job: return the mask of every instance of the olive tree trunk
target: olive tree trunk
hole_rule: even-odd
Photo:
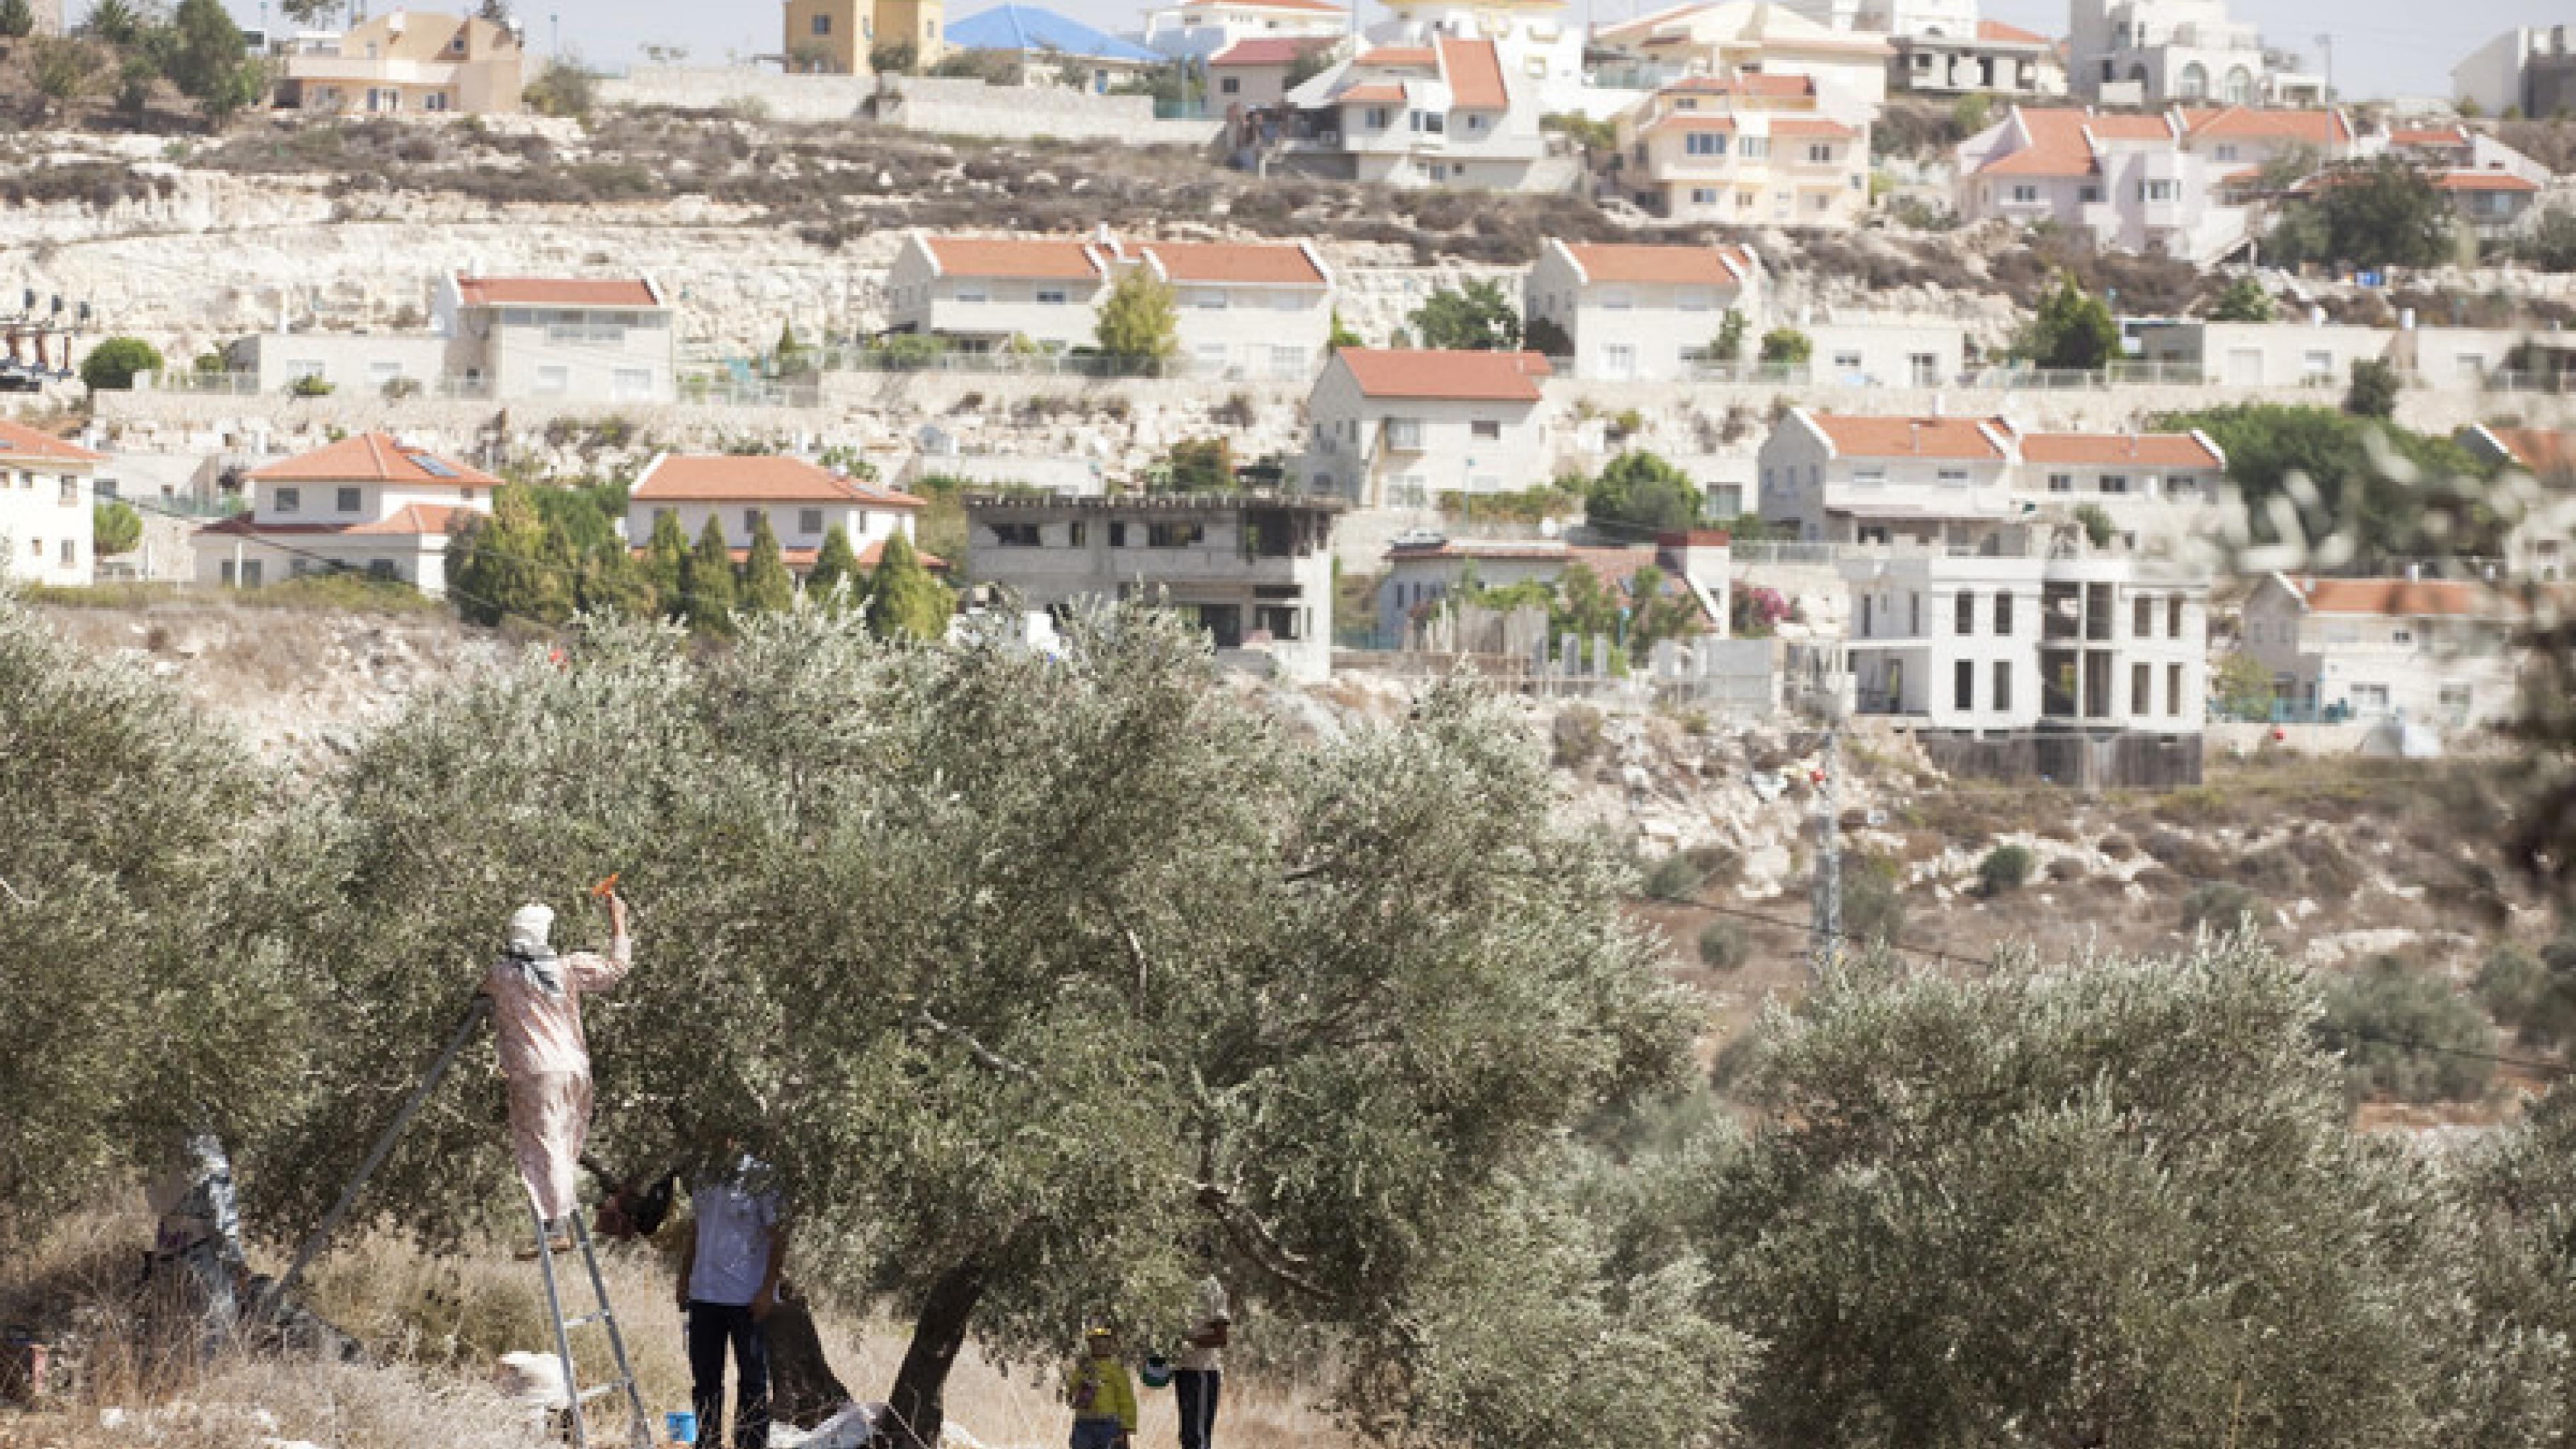
[[[896,1449],[939,1449],[944,1419],[944,1388],[964,1341],[969,1321],[985,1289],[985,1269],[980,1259],[971,1259],[947,1271],[932,1286],[916,1319],[913,1334],[889,1397],[888,1422],[881,1427]]]

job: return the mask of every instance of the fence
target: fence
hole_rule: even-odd
[[[294,381],[265,390],[257,373],[166,370],[138,376],[139,390],[186,395],[252,397],[271,392],[281,395],[297,395]],[[456,401],[492,401],[496,394],[491,380],[447,375],[428,380],[400,376],[380,383],[343,385],[333,384],[315,397],[367,395],[371,387],[374,394],[394,400],[423,396]]]
[[[931,372],[965,374],[1067,376],[1101,379],[1142,379],[1186,376],[1191,370],[1187,360],[1121,358],[1087,354],[907,350],[836,346],[814,349],[799,358],[800,365],[823,371],[886,373]]]

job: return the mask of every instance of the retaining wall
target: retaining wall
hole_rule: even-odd
[[[927,133],[1022,140],[1039,138],[1106,140],[1141,146],[1163,145],[1204,148],[1214,143],[1222,127],[1221,119],[1157,120],[1152,98],[1138,95],[1100,95],[1058,86],[998,87],[970,78],[891,76],[879,78],[877,117],[884,124]]]
[[[877,90],[874,76],[789,74],[750,67],[669,67],[639,66],[623,77],[601,79],[596,89],[602,104],[694,110],[754,108],[770,119],[805,122],[855,119]]]

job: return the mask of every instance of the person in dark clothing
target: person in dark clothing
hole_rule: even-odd
[[[679,1298],[687,1317],[693,1405],[699,1423],[695,1449],[723,1449],[725,1359],[730,1349],[737,1379],[734,1449],[767,1449],[771,1416],[768,1347],[764,1325],[777,1304],[785,1251],[785,1234],[777,1198],[757,1184],[766,1169],[746,1156],[729,1175],[700,1186],[693,1195],[694,1230],[679,1272]]]

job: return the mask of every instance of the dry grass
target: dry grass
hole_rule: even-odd
[[[535,1449],[553,1442],[492,1382],[499,1353],[548,1347],[537,1268],[496,1243],[454,1256],[433,1255],[397,1238],[370,1237],[325,1260],[311,1277],[310,1306],[364,1343],[380,1365],[343,1366],[227,1358],[200,1370],[187,1355],[137,1338],[133,1269],[149,1223],[137,1206],[69,1219],[14,1260],[10,1287],[0,1291],[0,1322],[44,1324],[50,1337],[69,1325],[89,1325],[72,1387],[40,1413],[0,1421],[0,1445],[29,1449],[113,1449],[146,1444],[211,1449],[261,1449],[271,1437],[343,1449]],[[663,1411],[687,1406],[688,1379],[670,1267],[652,1248],[617,1244],[603,1253],[603,1268],[656,1429]],[[949,1420],[992,1449],[1039,1449],[1061,1443],[1068,1421],[1050,1368],[1006,1368],[969,1349],[949,1382]],[[1349,1441],[1297,1388],[1237,1374],[1229,1384],[1223,1417],[1226,1443],[1246,1449],[1332,1448]],[[906,1343],[896,1325],[818,1314],[818,1327],[832,1368],[857,1397],[878,1398],[889,1388]],[[1141,1439],[1153,1444],[1177,1439],[1172,1395],[1147,1392]],[[603,1377],[604,1344],[579,1351],[585,1383]]]

